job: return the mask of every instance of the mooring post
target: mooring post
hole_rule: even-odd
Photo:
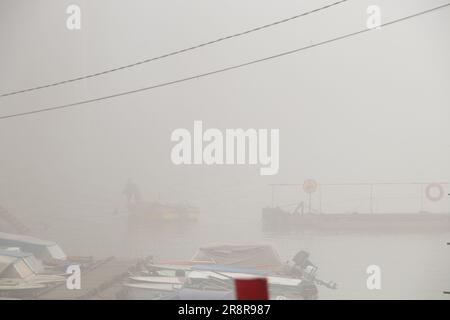
[[[319,184],[319,213],[322,214],[322,192],[321,189],[322,191],[322,186],[323,185]]]
[[[274,208],[274,185],[271,186],[272,191],[271,189],[271,194],[272,202],[271,200],[272,204],[272,208]]]
[[[373,184],[370,184],[370,213],[373,214]]]
[[[423,203],[424,205],[423,198],[424,191],[423,188],[423,184],[420,184],[420,189],[421,187],[420,194],[421,194],[420,197],[420,212],[423,212]]]

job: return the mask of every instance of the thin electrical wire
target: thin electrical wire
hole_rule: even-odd
[[[51,111],[68,108],[118,97],[168,86],[192,80],[206,77],[244,67],[296,53],[309,49],[325,45],[331,43],[375,30],[366,28],[361,30],[340,36],[334,38],[296,49],[259,59],[228,67],[179,79],[133,90],[91,99],[79,101],[78,102],[50,107],[2,116],[1,115],[0,120]],[[385,27],[433,12],[450,6],[450,2],[446,4],[423,11],[382,24],[378,27]]]

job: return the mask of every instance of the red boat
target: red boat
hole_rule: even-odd
[[[130,219],[137,222],[156,221],[197,221],[199,214],[199,209],[195,207],[188,204],[180,204],[174,205],[168,204],[164,204],[160,202],[144,202],[140,201],[140,202],[131,203],[127,206],[130,212]]]

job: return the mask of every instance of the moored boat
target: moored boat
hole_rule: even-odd
[[[288,212],[278,208],[267,207],[262,210],[262,219],[265,230],[297,230],[327,232],[339,233],[350,232],[375,232],[386,233],[407,232],[411,233],[434,232],[450,232],[450,214],[426,213],[375,213],[371,214],[367,213],[337,213],[329,214],[311,213],[297,214]]]
[[[450,182],[422,182],[400,183],[395,182],[377,183],[319,183],[312,179],[308,179],[302,184],[272,184],[272,205],[262,209],[262,223],[265,231],[288,231],[292,230],[343,233],[353,232],[360,233],[372,232],[377,233],[423,233],[450,232],[450,213],[448,209],[448,200],[446,196]],[[275,191],[278,187],[283,188],[283,196],[289,187],[302,187],[304,192],[303,198],[297,199],[297,202],[285,205],[275,205]],[[291,212],[286,208],[291,207],[296,207]]]
[[[235,299],[234,286],[235,280],[240,279],[265,278],[268,284],[270,299],[318,299],[318,284],[336,290],[336,285],[331,282],[325,282],[317,278],[316,273],[318,268],[310,262],[308,253],[301,251],[293,258],[293,264],[283,264],[271,246],[263,245],[222,245],[202,247],[190,261],[151,262],[146,264],[146,270],[130,276],[124,285],[129,299],[133,299],[137,297],[149,299],[176,299],[182,296],[188,296],[192,299],[231,299]]]
[[[128,208],[130,215],[129,217],[132,222],[140,222],[171,221],[198,221],[199,209],[188,204],[167,204],[159,202],[147,202],[141,201],[139,202],[129,203]]]

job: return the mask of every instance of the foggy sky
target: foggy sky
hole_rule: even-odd
[[[302,183],[307,177],[323,182],[425,182],[450,180],[450,115],[449,8],[428,15],[335,43],[245,68],[173,86],[62,110],[0,121],[0,204],[13,210],[31,215],[37,207],[63,215],[61,208],[75,208],[90,204],[113,208],[123,202],[121,191],[128,178],[133,178],[142,189],[146,199],[190,200],[201,207],[229,206],[258,208],[271,202],[267,183]],[[333,1],[251,1],[34,1],[0,0],[0,89],[2,93],[56,81],[131,63],[210,40],[297,14]],[[368,1],[351,1],[340,6],[256,33],[162,60],[87,80],[0,99],[1,115],[73,102],[133,89],[209,71],[290,50],[365,28]],[[206,128],[280,128],[280,170],[277,176],[265,177],[259,175],[259,166],[175,166],[170,162],[171,132],[179,127],[192,130],[194,120],[202,120]],[[381,8],[384,22],[439,5],[445,1],[396,1],[377,1]],[[67,31],[65,8],[72,3],[80,4],[82,12],[82,28],[78,31]]]

